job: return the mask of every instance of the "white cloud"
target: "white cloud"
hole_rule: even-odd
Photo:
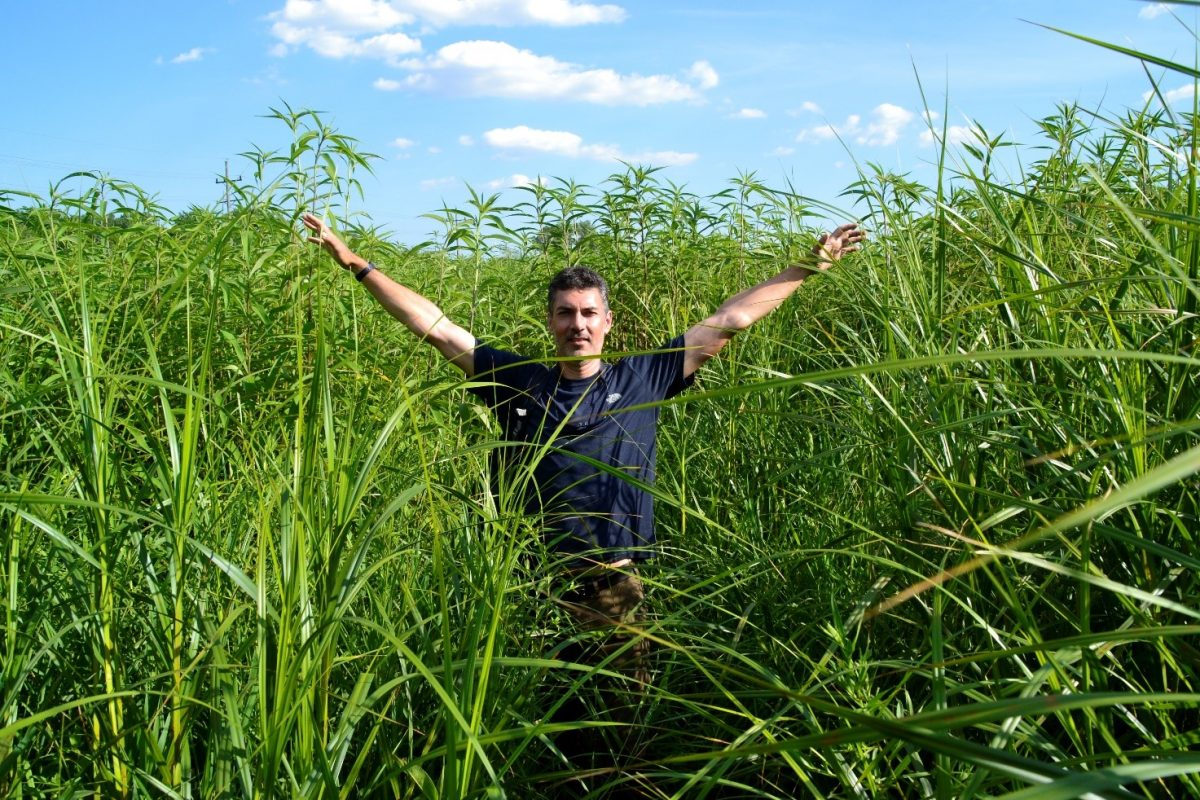
[[[286,48],[275,47],[272,52],[282,54],[295,47],[306,46],[322,56],[335,59],[349,58],[377,58],[398,65],[400,56],[421,51],[421,42],[400,32],[384,33],[364,38],[357,38],[349,33],[320,26],[310,27],[293,25],[287,22],[279,21],[273,26],[272,31]]]
[[[413,147],[416,143],[415,141],[404,137],[398,137],[390,144],[399,149],[407,149]]]
[[[661,166],[685,166],[695,162],[699,157],[697,153],[665,150],[663,151],[645,151],[626,154],[619,154],[619,160],[628,163]]]
[[[523,25],[571,26],[622,22],[627,14],[617,5],[580,2],[573,0],[286,0],[282,8],[269,14],[273,33],[280,41],[270,52],[281,57],[299,46],[307,46],[323,56],[332,58],[359,57],[389,58],[420,51],[420,41],[396,29],[421,24],[437,28],[463,24],[500,26]]]
[[[914,118],[914,113],[891,103],[882,103],[872,111],[872,119],[868,124],[865,131],[856,138],[857,143],[868,145],[883,146],[894,144],[903,130]]]
[[[627,13],[618,5],[562,0],[286,0],[282,8],[268,15],[276,41],[270,53],[280,57],[304,47],[328,59],[358,58],[382,60],[409,73],[404,79],[379,78],[374,84],[377,89],[389,91],[407,88],[478,96],[580,101],[600,104],[645,106],[659,103],[702,100],[701,92],[716,86],[720,78],[709,63],[699,60],[680,76],[624,74],[606,68],[591,68],[545,56],[498,41],[470,40],[448,44],[427,58],[415,58],[424,48],[410,26],[424,25],[426,30],[452,25],[493,26],[528,25],[568,26],[623,22]]]
[[[1183,100],[1191,100],[1195,94],[1195,84],[1188,84],[1169,91],[1163,96],[1168,103],[1174,103]]]
[[[469,135],[464,134],[459,136],[457,140],[459,145],[466,147],[472,147],[475,143],[474,139]]]
[[[795,148],[788,146],[779,146],[770,151],[769,155],[776,157],[784,157],[793,155],[795,152]]]
[[[500,178],[490,181],[486,184],[486,187],[494,190],[534,185],[535,184],[544,186],[547,185],[547,180],[541,177],[533,178],[523,174],[518,173],[506,177]]]
[[[763,110],[755,108],[743,108],[729,116],[732,118],[739,119],[758,119],[765,118],[767,115]]]
[[[570,0],[392,0],[391,4],[436,27],[444,27],[461,24],[502,26],[525,25],[573,26],[621,22],[627,17],[624,9],[617,5],[574,2]]]
[[[527,126],[519,126],[512,128],[497,128],[485,132],[484,139],[491,146],[502,149],[530,150],[555,153],[572,157],[578,157],[583,146],[581,136],[565,131],[554,131],[534,129]]]
[[[799,108],[790,109],[785,113],[791,117],[798,117],[807,114],[814,114],[821,115],[824,113],[822,107],[813,101],[804,101]]]
[[[700,88],[706,90],[716,87],[719,83],[719,77],[716,71],[709,62],[702,60],[694,63],[688,70],[688,76],[698,84]]]
[[[442,152],[442,148],[437,146],[430,146],[426,149],[428,153],[434,155],[440,154]]]
[[[956,125],[950,125],[947,130],[947,138],[951,144],[959,144],[973,140],[979,140],[975,130],[972,126]]]
[[[356,54],[365,56],[391,59],[400,55],[421,52],[421,44],[419,40],[413,39],[402,33],[385,33],[362,41],[356,50]]]
[[[484,133],[484,141],[492,147],[505,151],[530,152],[601,161],[619,161],[668,166],[685,165],[696,161],[697,154],[674,151],[651,151],[636,153],[625,153],[617,145],[601,144],[585,144],[581,136],[571,132],[534,129],[523,125],[518,127],[493,129]]]
[[[439,187],[457,183],[458,178],[451,176],[449,177],[443,177],[427,179],[420,181],[419,186],[420,190],[430,190]]]
[[[914,113],[892,103],[883,103],[873,109],[869,120],[865,122],[861,116],[856,114],[848,116],[843,125],[822,124],[803,129],[795,139],[800,142],[824,141],[838,137],[852,140],[858,144],[869,146],[888,146],[898,141],[901,134],[914,118]]]
[[[286,0],[284,8],[271,14],[269,18],[292,24],[354,32],[380,31],[415,22],[415,17],[397,10],[396,4],[382,0]]]
[[[851,115],[840,128],[827,124],[815,125],[800,131],[795,138],[797,142],[824,141],[836,138],[843,130],[856,130],[860,127],[861,117],[857,115]]]
[[[195,47],[187,51],[179,54],[170,59],[171,64],[180,64],[199,61],[206,55],[212,52],[211,48]]]
[[[420,63],[406,62],[400,66],[416,71],[406,80],[406,85],[421,89],[446,91],[465,95],[547,100],[570,100],[601,104],[646,106],[661,103],[699,100],[700,96],[694,88],[673,77],[662,75],[621,75],[610,69],[586,69],[498,41],[477,40],[457,42],[443,47],[433,56]]]
[[[1149,5],[1144,6],[1138,13],[1139,18],[1148,19],[1154,19],[1164,14],[1170,13],[1170,8],[1168,3],[1154,3]]]
[[[420,52],[420,41],[392,29],[416,22],[414,15],[401,12],[386,0],[287,0],[283,8],[267,16],[273,21],[272,32],[279,41],[271,50],[274,55],[283,56],[295,48],[306,46],[325,57],[338,59],[350,57],[377,58],[393,61],[402,55]]]
[[[1169,106],[1182,101],[1191,101],[1195,93],[1195,88],[1193,84],[1185,84],[1175,89],[1169,90],[1163,93],[1163,98]],[[1153,91],[1148,91],[1143,94],[1143,100],[1146,101],[1153,97]]]
[[[946,139],[948,144],[954,145],[977,140],[973,127],[961,125],[949,125],[946,129]],[[927,129],[922,131],[919,138],[922,146],[932,146],[940,141],[942,131],[940,126],[933,129]]]

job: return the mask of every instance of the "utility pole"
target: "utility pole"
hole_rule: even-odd
[[[224,179],[218,178],[213,182],[220,183],[224,183],[225,188],[224,199],[227,217],[231,212],[230,183],[229,166],[229,162],[227,158],[225,162]],[[232,179],[240,181],[242,177],[238,176]]]

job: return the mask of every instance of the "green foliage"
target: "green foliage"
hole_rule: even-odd
[[[663,556],[649,568],[657,674],[638,719],[642,756],[623,770],[576,775],[557,749],[552,710],[607,669],[563,660],[559,646],[573,631],[546,601],[546,558],[511,486],[488,493],[495,427],[433,353],[403,331],[295,231],[301,210],[328,215],[357,249],[484,337],[532,354],[545,354],[544,283],[555,269],[583,261],[607,274],[613,289],[615,350],[638,350],[682,332],[732,293],[805,255],[828,208],[745,173],[710,198],[662,181],[654,168],[627,165],[596,188],[557,178],[528,187],[529,200],[511,208],[468,187],[466,202],[434,212],[441,239],[406,250],[366,225],[349,205],[372,158],[310,111],[272,110],[292,139],[282,151],[253,150],[232,212],[195,208],[173,218],[138,188],[101,176],[73,195],[62,182],[46,200],[0,192],[0,607],[0,795],[532,797],[636,787],[648,797],[1194,796],[1197,784],[1197,472],[1200,467],[1195,317],[1199,255],[1194,116],[1136,111],[1109,121],[1067,105],[1040,123],[1042,139],[1027,148],[977,128],[957,172],[945,166],[935,190],[868,163],[848,191],[873,241],[732,344],[692,391],[664,407],[656,491]],[[1006,177],[1007,153],[1019,153],[1023,171]]]

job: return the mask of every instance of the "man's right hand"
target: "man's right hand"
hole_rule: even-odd
[[[301,218],[303,224],[314,234],[307,237],[309,242],[321,245],[341,267],[366,277],[362,284],[388,313],[401,322],[416,336],[432,345],[448,360],[470,377],[474,372],[474,355],[475,339],[469,332],[449,320],[433,302],[411,289],[397,282],[376,269],[362,272],[369,265],[366,260],[356,254],[316,215],[306,212]]]
[[[348,270],[355,271],[368,265],[366,260],[357,255],[326,225],[322,219],[313,214],[307,212],[300,217],[304,225],[315,234],[308,237],[309,242],[321,245],[333,258],[339,265]]]

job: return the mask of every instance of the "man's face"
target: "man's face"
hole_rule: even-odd
[[[601,354],[605,337],[612,325],[612,314],[605,306],[600,290],[595,288],[561,290],[556,293],[549,315],[549,328],[555,342],[556,354],[562,357],[574,357],[597,356]]]

